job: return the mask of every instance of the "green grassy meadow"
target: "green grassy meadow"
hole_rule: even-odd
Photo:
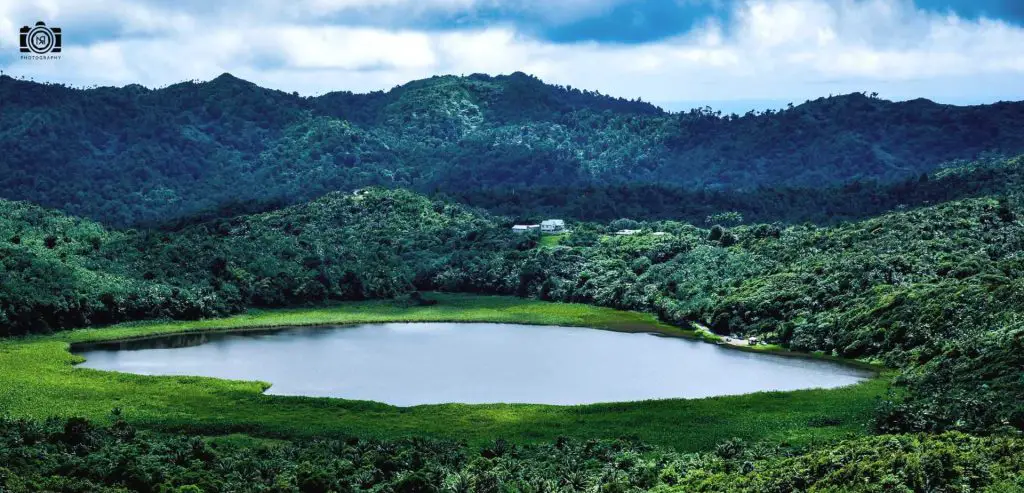
[[[545,234],[540,236],[539,243],[540,246],[549,248],[557,246],[561,244],[561,242],[569,236],[569,233],[564,233],[562,234]]]
[[[636,437],[646,442],[686,450],[703,450],[733,436],[752,441],[771,440],[802,444],[864,433],[877,399],[889,389],[884,376],[841,389],[774,392],[690,400],[681,399],[575,406],[514,404],[482,405],[445,404],[401,408],[372,402],[338,399],[271,396],[261,394],[267,384],[196,377],[155,377],[75,368],[80,358],[68,352],[71,344],[141,337],[178,332],[282,326],[344,324],[391,321],[472,321],[584,326],[630,332],[655,332],[670,336],[699,337],[692,332],[660,323],[651,315],[575,304],[538,302],[515,298],[434,294],[439,304],[404,308],[387,301],[341,303],[321,308],[256,311],[229,318],[188,322],[136,323],[0,341],[0,412],[16,417],[82,416],[98,420],[107,419],[112,408],[119,407],[133,424],[165,431],[192,431],[212,435],[240,433],[264,437],[295,437],[347,435],[393,438],[416,435],[463,440],[475,445],[501,437],[519,443],[549,440],[561,435],[582,438]],[[663,378],[693,378],[688,375],[667,375]]]

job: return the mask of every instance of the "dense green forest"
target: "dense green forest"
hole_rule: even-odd
[[[241,435],[213,437],[183,435],[169,436],[137,430],[117,411],[111,424],[97,424],[78,418],[42,422],[0,419],[0,489],[14,493],[42,491],[211,493],[216,492],[292,492],[315,493],[362,491],[429,492],[551,492],[560,491],[751,492],[838,491],[860,492],[969,491],[1015,492],[1024,488],[1024,440],[1019,437],[975,437],[955,432],[935,435],[896,435],[860,438],[818,448],[802,449],[729,440],[704,453],[681,453],[628,440],[581,441],[565,439],[542,445],[517,446],[501,440],[482,448],[452,442],[418,439],[394,441],[367,440],[354,437],[299,441],[257,439]]]
[[[1024,428],[1024,325],[1024,234],[1020,193],[960,200],[893,212],[875,218],[831,226],[764,224],[742,225],[736,213],[709,216],[722,224],[693,225],[681,222],[620,219],[607,224],[578,222],[557,246],[509,231],[510,221],[469,207],[398,190],[372,188],[353,193],[334,193],[309,203],[253,215],[193,222],[174,230],[117,230],[24,203],[1,201],[0,230],[0,326],[5,336],[140,319],[209,317],[253,308],[401,296],[417,290],[507,294],[652,312],[671,324],[703,323],[719,334],[750,335],[796,350],[877,361],[902,370],[897,380],[902,390],[878,409],[876,428],[885,431],[992,431]],[[935,179],[995,168],[1008,177],[1024,173],[1024,158],[1017,157],[947,169]],[[631,237],[611,234],[622,227],[644,231]]]
[[[1020,173],[1001,156],[987,155],[971,161],[958,160],[945,163],[935,171],[895,182],[861,181],[815,188],[765,187],[744,190],[704,189],[696,190],[678,186],[638,183],[599,186],[565,187],[550,186],[521,189],[489,189],[454,191],[439,196],[486,209],[496,214],[514,217],[530,223],[549,217],[570,217],[578,220],[608,222],[621,218],[657,220],[668,219],[703,225],[708,217],[725,211],[738,212],[746,222],[812,223],[823,225],[871,217],[893,210],[945,202],[955,199],[1012,193],[1022,186]],[[239,214],[247,210],[238,203],[238,207],[207,211],[207,216]],[[258,204],[269,208],[275,204]]]
[[[223,208],[248,212],[314,199],[328,192],[375,186],[446,194],[497,210],[519,214],[608,210],[638,218],[688,218],[694,209],[672,210],[677,200],[748,209],[750,217],[803,221],[864,217],[903,203],[888,185],[915,179],[949,160],[977,157],[988,151],[1011,153],[1024,151],[1024,103],[1007,103],[970,107],[942,105],[923,100],[896,103],[857,93],[814,100],[780,111],[726,116],[707,108],[672,114],[644,102],[613,98],[578,88],[551,86],[523,73],[504,76],[436,77],[369,94],[336,92],[313,98],[265,89],[226,74],[208,82],[186,82],[158,89],[138,87],[79,89],[0,77],[0,193],[4,198],[27,201],[119,226],[157,223]],[[754,214],[771,197],[782,196],[785,209]],[[833,187],[845,187],[849,202],[832,199]],[[918,196],[948,199],[947,192],[927,189]],[[613,217],[592,213],[576,217],[607,221]]]

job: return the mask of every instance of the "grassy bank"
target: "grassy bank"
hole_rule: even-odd
[[[136,424],[168,430],[194,429],[206,433],[242,432],[265,436],[297,436],[350,434],[388,438],[415,435],[455,438],[478,444],[499,437],[522,442],[548,440],[561,435],[583,438],[632,436],[654,444],[670,445],[683,450],[706,449],[729,437],[802,443],[864,432],[877,398],[888,386],[882,377],[842,389],[777,392],[691,400],[668,400],[564,407],[541,405],[435,405],[400,408],[372,402],[262,395],[264,384],[193,377],[152,377],[75,368],[78,358],[67,351],[71,344],[201,330],[236,329],[291,325],[315,325],[397,321],[474,321],[586,326],[620,331],[653,332],[676,336],[695,336],[692,332],[659,323],[651,315],[572,304],[547,303],[510,298],[436,294],[438,305],[405,308],[386,302],[347,303],[325,308],[254,312],[230,318],[192,322],[142,323],[0,341],[0,410],[13,416],[39,417],[79,415],[102,420],[117,406]],[[669,375],[662,378],[693,378],[688,375]]]

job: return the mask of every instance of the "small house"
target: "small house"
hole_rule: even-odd
[[[667,236],[671,233],[659,231],[657,232],[652,233],[653,236],[657,236],[659,237],[663,236]]]
[[[638,234],[642,231],[638,229],[622,229],[624,230],[620,230],[615,233],[617,235],[626,236]]]
[[[554,234],[561,233],[565,231],[565,224],[564,220],[558,219],[551,219],[542,221],[540,225],[540,229],[542,233]]]
[[[534,224],[528,224],[526,225],[514,225],[511,232],[519,234],[540,230],[540,225]]]

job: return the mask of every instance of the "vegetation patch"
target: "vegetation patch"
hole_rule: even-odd
[[[539,240],[539,245],[545,247],[554,247],[560,245],[562,242],[569,234],[558,234],[556,235],[542,235]]]
[[[653,446],[633,440],[580,440],[564,437],[525,446],[500,439],[472,446],[448,440],[416,439],[380,440],[363,438],[270,440],[238,434],[217,437],[161,434],[138,429],[117,412],[108,424],[75,418],[42,422],[0,418],[0,486],[5,492],[78,491],[119,493],[129,491],[187,493],[243,491],[262,492],[327,492],[382,491],[411,492],[585,491],[724,492],[761,492],[830,491],[854,492],[969,491],[1016,492],[1024,489],[1024,440],[1019,437],[974,437],[959,433],[858,437],[808,448],[727,439],[708,451],[694,453]]]

